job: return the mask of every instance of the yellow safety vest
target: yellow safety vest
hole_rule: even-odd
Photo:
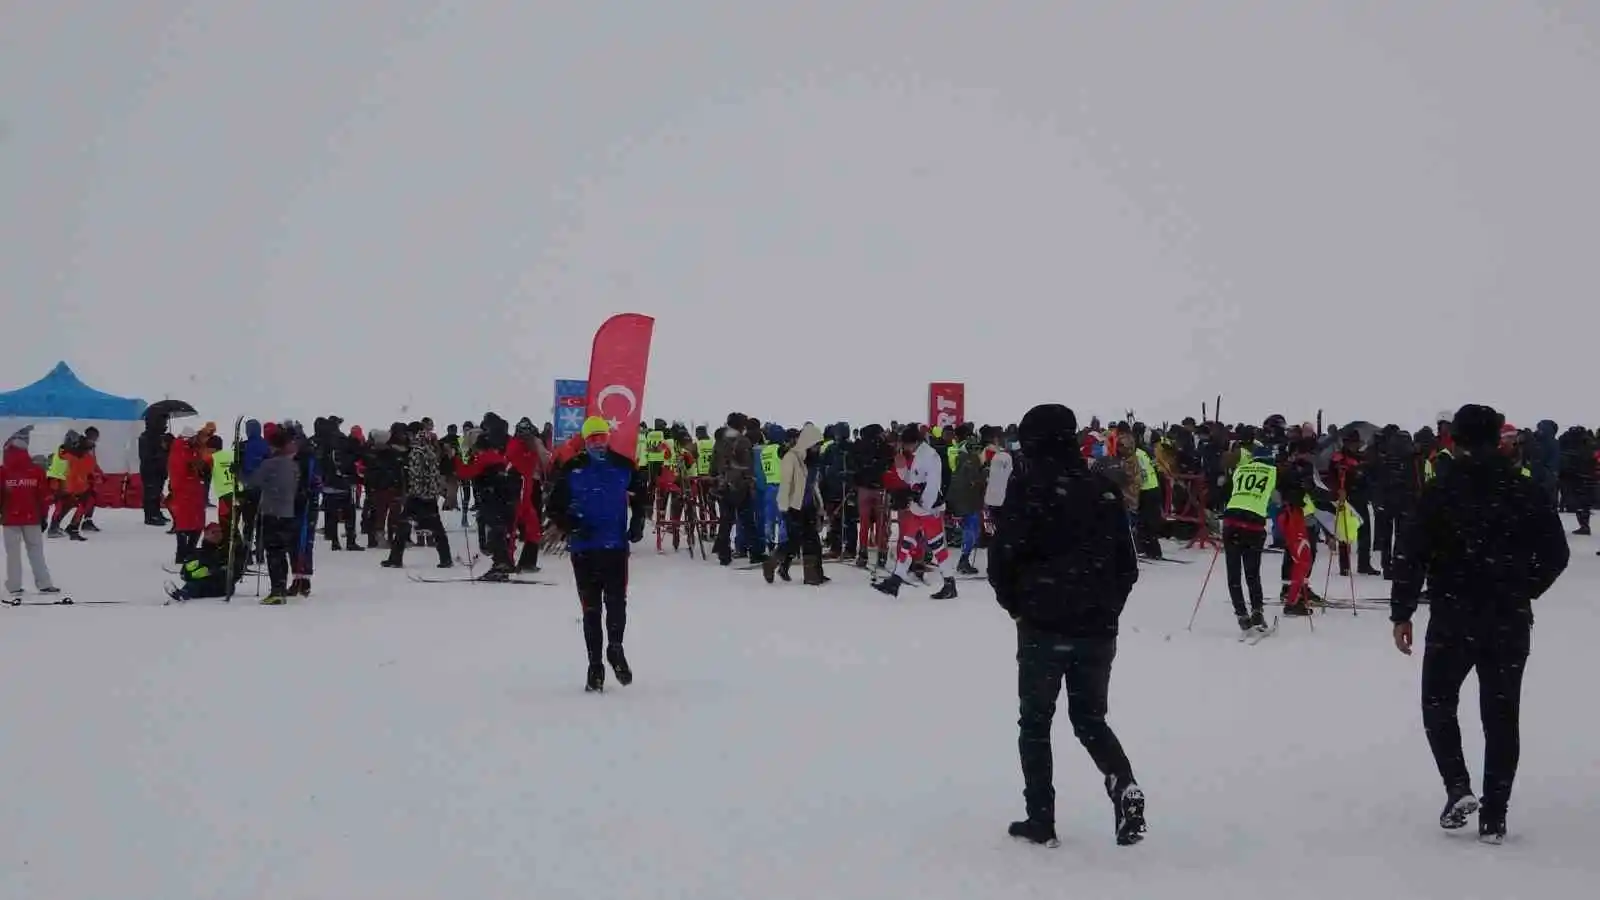
[[[198,560],[190,560],[183,565],[183,574],[187,580],[202,580],[210,576],[210,570]]]
[[[952,473],[956,471],[959,457],[961,449],[960,445],[952,444],[946,452],[948,466]]]
[[[54,480],[63,481],[67,478],[69,466],[67,462],[58,448],[51,457],[47,471],[47,478]]]
[[[1141,491],[1159,490],[1160,485],[1157,470],[1148,454],[1141,448],[1136,450],[1136,455],[1141,471]]]
[[[230,497],[236,488],[235,479],[230,469],[235,452],[231,449],[226,448],[213,453],[212,460],[212,471],[211,480],[213,493],[219,498]]]
[[[772,443],[762,444],[760,450],[761,464],[766,481],[769,486],[777,486],[781,479],[781,460],[778,445]]]
[[[701,439],[696,442],[697,452],[696,468],[695,473],[699,476],[706,476],[710,475],[715,442],[710,439]]]
[[[661,446],[665,438],[664,433],[656,430],[647,432],[645,452],[647,463],[663,463],[665,456]]]
[[[1277,471],[1276,467],[1266,463],[1251,460],[1240,462],[1231,474],[1232,489],[1227,506],[1228,510],[1239,510],[1257,515],[1263,519],[1267,518],[1269,502],[1276,487]]]

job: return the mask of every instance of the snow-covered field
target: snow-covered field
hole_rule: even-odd
[[[556,586],[418,585],[377,566],[378,553],[319,553],[315,597],[279,609],[255,606],[253,578],[237,602],[160,607],[171,538],[126,513],[106,512],[91,544],[49,543],[56,579],[79,600],[124,599],[124,605],[0,609],[0,762],[0,896],[8,898],[361,898],[585,898],[827,898],[1238,898],[1577,897],[1600,878],[1600,747],[1592,656],[1600,631],[1593,541],[1576,537],[1573,568],[1541,606],[1525,693],[1523,763],[1503,848],[1436,828],[1442,794],[1419,726],[1417,658],[1395,653],[1383,611],[1288,622],[1257,648],[1237,643],[1219,567],[1194,632],[1183,630],[1208,562],[1147,568],[1125,615],[1111,715],[1149,797],[1150,837],[1136,848],[1114,846],[1109,802],[1061,713],[1057,728],[1060,849],[1019,846],[1004,835],[1022,808],[1015,752],[1013,630],[982,582],[963,582],[959,601],[932,602],[919,590],[889,601],[847,568],[826,590],[764,585],[759,576],[647,552],[636,554],[628,645],[638,681],[586,696],[577,604],[563,559],[545,565]],[[1474,687],[1462,701],[1470,758],[1479,757]],[[1387,595],[1375,578],[1361,593]],[[411,551],[419,571],[432,553]]]

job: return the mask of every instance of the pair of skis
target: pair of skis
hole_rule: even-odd
[[[534,579],[511,577],[503,580],[497,579],[492,579],[482,576],[456,576],[452,577],[426,576],[418,574],[408,573],[407,578],[414,583],[429,584],[467,584],[471,583],[494,584],[512,584],[554,586],[555,582]]]

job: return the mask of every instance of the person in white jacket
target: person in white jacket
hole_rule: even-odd
[[[778,509],[785,518],[785,539],[776,552],[770,555],[763,564],[763,575],[772,584],[775,574],[786,582],[791,580],[789,572],[794,557],[798,554],[802,560],[805,585],[821,585],[829,580],[822,572],[822,552],[818,524],[822,501],[817,447],[822,441],[822,434],[814,424],[806,422],[792,446],[780,461],[780,474],[777,498]]]
[[[949,467],[938,452],[925,441],[918,425],[906,425],[901,434],[902,455],[897,458],[896,475],[914,492],[906,513],[903,517],[894,573],[874,586],[881,592],[895,597],[905,581],[918,548],[919,538],[926,541],[926,549],[943,579],[943,587],[931,596],[935,599],[954,599],[957,595],[955,580],[945,539],[944,521],[945,491],[948,485]]]

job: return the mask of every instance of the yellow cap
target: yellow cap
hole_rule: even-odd
[[[588,416],[581,427],[581,435],[585,441],[596,435],[610,435],[610,426],[606,419],[599,416]]]
[[[931,429],[931,433],[934,438],[942,438],[943,432],[942,426],[936,426]]]

